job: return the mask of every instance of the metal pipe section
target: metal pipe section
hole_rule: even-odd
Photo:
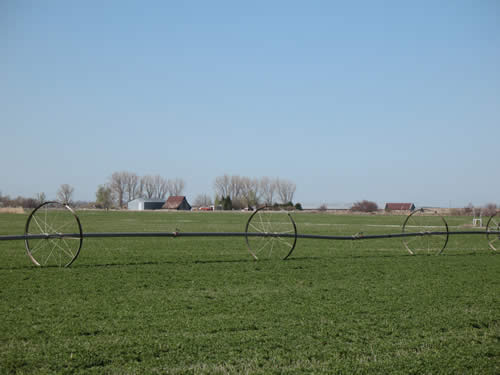
[[[294,238],[295,234],[285,233],[266,232],[260,233],[230,232],[107,232],[101,233],[83,233],[82,238],[103,238],[136,237],[140,238],[153,237],[168,237],[172,238],[183,237],[242,237],[246,236],[253,237],[287,237]],[[358,234],[347,236],[319,235],[307,234],[297,234],[296,238],[311,239],[340,240],[355,240],[374,239],[395,238],[440,235],[475,235],[496,234],[500,235],[500,231],[458,231],[456,232],[429,232],[399,233],[376,235],[364,235]],[[0,236],[0,241],[36,239],[51,239],[74,238],[80,238],[80,233],[57,233],[55,234],[8,235]]]

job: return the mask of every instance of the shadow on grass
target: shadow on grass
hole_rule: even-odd
[[[489,254],[485,252],[481,253],[468,251],[465,253],[454,253],[450,254],[445,252],[441,254],[418,254],[414,255],[408,254],[396,254],[392,255],[388,254],[378,254],[368,255],[364,254],[348,255],[337,255],[331,258],[343,259],[352,258],[360,259],[361,258],[406,258],[410,259],[417,258],[426,258],[437,257],[435,258],[444,257],[460,257],[481,256],[485,256],[496,255],[493,252]]]
[[[171,261],[167,260],[157,261],[125,262],[121,263],[117,262],[88,264],[74,264],[69,267],[61,267],[54,265],[41,267],[30,264],[23,266],[16,266],[12,267],[6,266],[0,266],[0,271],[15,270],[31,270],[54,269],[80,269],[122,267],[145,266],[175,265],[184,264],[231,264],[266,263],[280,261],[273,259],[261,259],[257,260],[251,259],[233,259],[227,260],[211,259],[205,260],[183,261]],[[496,256],[499,252],[489,251],[475,251],[465,250],[459,254],[455,249],[453,253],[448,253],[444,252],[438,255],[434,254],[421,254],[413,255],[405,253],[399,254],[336,254],[325,257],[314,256],[291,257],[281,262],[288,263],[294,263],[308,261],[321,261],[339,259],[360,259],[381,258],[386,259],[407,258],[409,259],[427,257],[459,257],[482,256]]]
[[[115,267],[140,266],[154,265],[171,264],[179,264],[179,262],[165,261],[158,262],[154,261],[148,261],[144,262],[139,262],[119,263],[115,262],[111,263],[93,264],[74,264],[69,267],[61,267],[54,265],[44,266],[40,267],[40,266],[31,265],[11,267],[0,267],[0,270],[32,270],[55,269],[75,269],[96,268]]]

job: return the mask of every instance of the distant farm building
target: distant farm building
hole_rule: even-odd
[[[153,199],[138,198],[133,200],[129,202],[127,206],[129,210],[155,210],[162,209],[163,205],[165,204],[165,200]]]
[[[188,202],[185,196],[170,196],[164,204],[162,208],[164,209],[177,210],[191,210],[191,206]]]
[[[412,203],[386,203],[385,208],[386,211],[414,211],[415,209],[415,205]]]

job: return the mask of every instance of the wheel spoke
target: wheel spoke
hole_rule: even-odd
[[[262,233],[266,233],[266,232],[258,228],[254,225],[251,223],[250,222],[250,226],[253,228],[258,232]]]
[[[45,227],[43,231],[42,229],[42,232],[47,233],[47,218],[48,210],[48,206],[47,204],[44,208],[44,217],[45,217],[44,221]],[[33,217],[36,219],[36,216]]]
[[[263,216],[260,212],[259,214],[258,214],[261,225],[261,226],[266,233],[268,231],[268,227],[267,229],[264,223],[262,215]]]
[[[38,221],[36,216],[33,216],[33,218],[35,222],[35,223],[38,227],[40,231],[40,233],[47,233],[46,229],[45,230],[43,229],[42,228]],[[44,226],[46,227],[46,225]]]
[[[70,257],[71,259],[74,256],[69,249],[66,249],[61,246],[60,245],[57,241],[58,240],[52,240],[56,247],[60,249],[62,253],[64,253]]]
[[[271,240],[271,241],[270,257],[272,257],[273,250],[274,246],[274,241],[275,241],[273,237]]]
[[[49,232],[55,234],[59,233],[54,229],[54,227],[52,225],[47,222],[46,225],[46,227],[49,227],[47,228],[48,230],[47,234]]]
[[[293,246],[293,245],[289,243],[289,242],[284,239],[280,237],[277,237],[277,238],[280,242],[284,244],[290,248]]]
[[[406,244],[408,244],[414,241],[419,240],[420,240],[420,236],[416,236],[412,237],[410,239],[406,240]]]
[[[496,244],[500,239],[500,234],[493,232],[498,232],[500,229],[500,224],[499,226],[500,221],[498,217],[499,216],[492,215],[488,221],[486,229],[486,234],[488,242],[489,247],[493,250],[495,251],[499,250],[498,244]]]
[[[47,263],[49,259],[53,253],[53,252],[55,248],[55,244],[51,249],[45,260],[46,261],[42,263],[45,265],[47,265]]]
[[[270,241],[265,241],[263,245],[256,251],[256,254],[259,254],[265,247],[269,245]]]
[[[55,233],[62,233],[61,230],[66,227],[70,225],[74,225],[75,224],[69,221],[65,223],[55,229],[54,230]]]
[[[39,249],[44,247],[44,246],[48,244],[48,241],[46,240],[39,240],[35,247],[31,248],[31,252],[32,254],[39,250]]]

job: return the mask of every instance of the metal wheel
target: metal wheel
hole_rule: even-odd
[[[492,250],[496,251],[500,249],[500,234],[498,233],[500,230],[500,218],[495,214],[489,218],[486,229],[486,233],[488,242],[489,245]],[[492,232],[498,232],[496,233],[490,233]]]
[[[284,211],[273,211],[268,207],[264,207],[257,210],[252,214],[247,222],[245,232],[245,237],[248,249],[251,254],[256,260],[260,258],[274,258],[287,259],[292,253],[295,247],[297,240],[297,231],[295,223],[290,214]]]
[[[403,243],[408,252],[413,255],[418,254],[441,254],[447,245],[449,237],[449,232],[447,223],[442,216],[434,214],[429,210],[419,209],[408,215],[402,226],[402,233],[418,233],[418,235],[410,237],[403,237]],[[436,232],[439,234],[431,234],[431,232]]]
[[[38,266],[48,266],[67,267],[71,265],[79,255],[83,240],[83,234],[81,225],[78,217],[75,213],[68,205],[57,202],[46,202],[35,208],[26,221],[25,235],[30,236],[25,239],[25,246],[29,257],[34,264]]]

